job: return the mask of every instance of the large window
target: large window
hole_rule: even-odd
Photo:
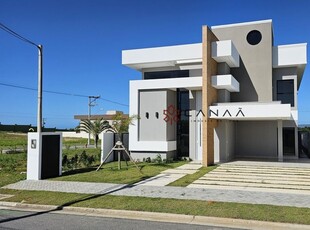
[[[174,78],[189,77],[189,70],[175,70],[173,71],[165,71],[149,72],[145,72],[144,75],[144,79],[157,79],[170,78]]]
[[[277,100],[282,102],[282,104],[291,104],[292,107],[294,107],[294,80],[278,80],[277,83]]]

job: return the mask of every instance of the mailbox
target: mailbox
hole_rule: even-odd
[[[62,172],[62,133],[28,133],[28,140],[27,163],[27,180],[37,180],[60,176]]]

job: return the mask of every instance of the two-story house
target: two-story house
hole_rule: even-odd
[[[141,159],[148,157],[154,158],[159,153],[163,158],[180,157],[188,157],[196,161],[200,161],[205,165],[210,165],[216,162],[223,162],[238,158],[252,158],[275,159],[281,161],[285,158],[298,158],[298,114],[297,93],[300,86],[307,60],[307,43],[274,46],[272,20],[259,21],[210,27],[202,26],[202,43],[140,49],[122,51],[122,64],[141,72],[142,80],[130,81],[130,115],[138,114],[140,118],[129,128],[129,149],[134,159]]]

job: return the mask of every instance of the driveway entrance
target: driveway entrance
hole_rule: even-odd
[[[196,188],[212,188],[234,190],[273,191],[282,192],[303,193],[310,194],[310,163],[293,163],[271,162],[238,161],[227,163],[222,164],[214,170],[208,173],[187,187]]]

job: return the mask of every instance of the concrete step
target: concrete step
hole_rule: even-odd
[[[263,161],[265,162],[255,161],[238,161],[230,162],[222,164],[220,165],[229,166],[241,166],[260,167],[275,167],[294,168],[310,168],[310,158],[309,161],[302,161],[305,163],[297,162],[269,162]]]
[[[253,187],[268,188],[277,188],[290,189],[305,190],[310,191],[310,186],[303,185],[299,185],[275,184],[257,183],[246,183],[238,182],[220,181],[210,181],[198,179],[193,184],[212,185],[216,185],[227,186],[228,190],[231,186]]]
[[[155,176],[137,183],[133,185],[153,186],[165,186],[172,182],[176,181],[177,180],[186,175],[187,174],[160,174],[156,176]]]
[[[174,169],[168,169],[162,172],[164,174],[193,174],[193,173],[197,172],[197,170],[187,169],[181,169],[178,168]]]
[[[241,179],[235,178],[217,178],[203,177],[198,180],[202,181],[206,181],[210,182],[214,181],[219,182],[231,182],[250,183],[256,183],[261,184],[259,183],[266,184],[280,184],[295,185],[306,186],[310,186],[310,181],[305,181],[307,182],[301,181],[282,180],[275,180],[277,179],[272,180],[268,179],[249,179],[239,178]]]
[[[281,174],[296,175],[310,175],[310,172],[305,171],[291,170],[275,170],[257,169],[230,169],[232,168],[226,169],[221,168],[217,168],[212,172],[216,171],[217,172],[224,172],[222,173],[228,172],[232,173],[237,172],[254,173],[261,173],[276,174],[283,173]]]
[[[230,168],[247,169],[265,169],[284,170],[299,170],[310,171],[310,168],[292,167],[285,167],[269,166],[254,166],[248,165],[250,166],[231,165],[221,165],[217,168]]]
[[[302,174],[301,175],[295,174],[287,174],[271,173],[267,171],[265,172],[250,172],[252,173],[246,172],[225,172],[213,170],[207,174],[218,175],[247,175],[263,176],[276,177],[293,177],[293,178],[297,177],[302,178],[306,178],[306,179],[310,177],[310,175],[306,175]]]
[[[240,170],[245,169],[243,170],[252,169],[272,170],[277,171],[277,170],[281,171],[285,170],[294,171],[299,171],[310,172],[310,168],[291,167],[284,167],[266,166],[259,166],[247,165],[249,166],[241,165],[228,165],[225,164],[221,165],[217,168],[228,169],[238,169]]]
[[[309,182],[310,184],[310,177],[302,178],[304,177],[296,176],[292,176],[280,175],[282,176],[276,175],[271,175],[273,176],[265,175],[258,175],[252,174],[254,175],[244,174],[239,175],[221,174],[215,174],[207,173],[202,177],[200,178],[219,179],[249,179],[266,180],[264,179],[273,180],[281,180],[294,181]]]
[[[247,191],[266,192],[283,193],[287,194],[306,195],[310,195],[310,191],[308,190],[298,190],[294,189],[276,188],[271,188],[255,187],[235,186],[216,185],[196,184],[191,184],[186,187],[191,188],[199,188],[207,190],[205,191],[212,190],[219,190],[217,189],[224,190],[228,190]]]
[[[203,166],[200,164],[196,164],[188,163],[190,164],[185,164],[176,168],[176,169],[180,169],[193,170],[197,170],[201,168]]]

